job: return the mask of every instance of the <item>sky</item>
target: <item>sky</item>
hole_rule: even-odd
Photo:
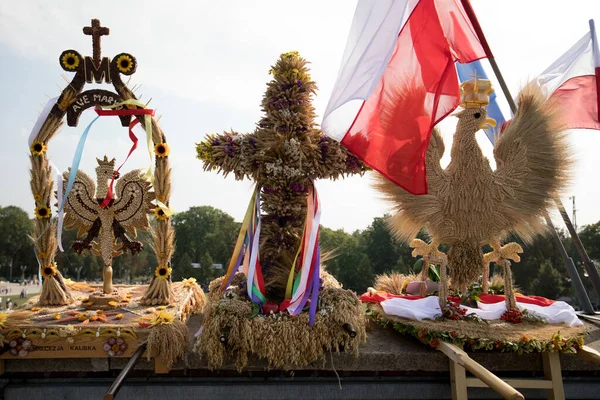
[[[253,183],[203,170],[201,161],[195,158],[195,145],[207,134],[232,129],[241,133],[252,132],[261,116],[260,103],[269,78],[268,72],[281,53],[296,50],[310,62],[311,74],[320,89],[313,102],[320,122],[338,73],[356,3],[351,0],[305,0],[301,2],[265,0],[178,1],[132,0],[126,2],[107,0],[101,2],[57,0],[53,1],[30,0],[0,2],[0,105],[0,180],[0,206],[18,205],[33,215],[34,202],[29,187],[28,137],[41,110],[49,99],[58,95],[71,76],[60,68],[58,58],[63,50],[72,49],[91,56],[91,38],[81,33],[94,17],[110,29],[110,36],[102,38],[102,54],[111,57],[124,51],[137,57],[138,67],[128,87],[138,86],[135,93],[161,116],[160,124],[170,144],[173,173],[172,206],[177,213],[195,206],[209,205],[221,209],[241,221],[252,193]],[[513,97],[525,83],[539,74],[589,30],[588,19],[595,18],[600,24],[600,2],[592,0],[551,1],[545,0],[471,0],[472,4]],[[370,185],[372,178],[366,176],[316,182],[322,205],[321,224],[349,232],[365,228],[389,209]],[[598,159],[600,132],[577,130],[569,134],[577,163],[574,182],[563,198],[568,212],[572,212],[570,196],[576,197],[578,227],[600,221],[600,210],[596,200],[600,195]],[[115,157],[118,165],[124,160],[130,146],[126,128],[122,128],[115,118],[101,118],[90,131],[80,168],[94,177],[95,157]],[[50,141],[48,154],[55,165],[63,171],[70,167],[79,137],[94,115],[91,109],[82,114],[78,127],[65,127]],[[148,153],[140,145],[122,171],[149,166]],[[441,124],[448,154],[456,119],[449,118]],[[492,147],[481,131],[477,139],[485,153],[491,156]],[[501,100],[503,110],[508,116],[508,106]],[[87,90],[99,85],[86,85]]]

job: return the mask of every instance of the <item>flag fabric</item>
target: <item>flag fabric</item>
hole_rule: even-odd
[[[368,165],[413,194],[427,194],[425,155],[433,127],[456,108],[460,101],[459,85],[454,65],[456,61],[466,63],[485,57],[485,52],[459,0],[359,0],[337,80],[324,115],[322,129],[329,136],[339,141]]]
[[[496,98],[497,97],[494,91],[489,98],[489,103],[486,108],[488,116],[496,121],[496,127],[491,127],[484,130],[486,135],[493,145],[495,143],[495,136],[504,122],[506,122],[504,117],[498,105]],[[487,75],[480,61],[478,60],[465,64],[460,63],[456,63],[456,67],[460,82],[471,80],[475,74],[479,80],[479,78],[488,79]]]
[[[583,37],[539,76],[537,80],[544,92],[551,98],[558,102],[567,129],[591,129],[600,130],[599,108],[600,100],[600,55],[593,20],[590,20],[590,32],[586,33]]]
[[[397,316],[414,320],[432,319],[442,314],[438,297],[434,296],[423,297],[419,296],[400,296],[382,292],[362,294],[360,301],[380,304],[386,314]],[[530,313],[546,319],[549,324],[556,324],[565,323],[571,327],[583,325],[572,307],[566,302],[552,300],[537,296],[530,296],[516,295],[517,307],[520,311],[526,310]],[[466,311],[466,315],[476,315],[482,319],[489,320],[498,320],[506,310],[505,299],[504,295],[495,295],[481,294],[476,308],[460,305]],[[457,297],[454,301],[461,301]]]

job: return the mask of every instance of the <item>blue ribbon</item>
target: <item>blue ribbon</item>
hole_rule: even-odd
[[[69,194],[72,188],[79,166],[82,156],[86,140],[91,127],[96,121],[101,116],[96,116],[85,129],[80,139],[74,156],[66,189],[64,194],[62,203],[59,208],[58,213],[62,212],[65,204],[67,200]],[[59,189],[62,190],[62,188]]]
[[[488,107],[486,107],[488,116],[494,119],[497,124],[496,128],[490,128],[483,130],[493,146],[495,143],[495,136],[499,131],[501,126],[505,121],[505,119],[496,100],[496,94],[494,91],[490,96]],[[488,79],[485,71],[480,61],[479,60],[466,64],[456,63],[456,67],[461,83],[472,79],[474,72],[478,78]]]
[[[59,206],[57,214],[58,215],[62,212],[68,196],[72,188],[79,166],[81,160],[87,137],[91,127],[100,116],[98,116],[91,121],[84,131],[78,143],[72,164],[66,190],[63,196],[62,202]],[[41,267],[41,262],[37,253],[36,247],[34,245],[34,251],[36,259],[40,268],[38,268],[38,278],[40,282],[42,282]],[[37,243],[52,224],[53,223],[49,223],[41,234],[37,237],[35,242]],[[62,226],[57,226],[57,231],[62,230]],[[57,187],[57,190],[62,191],[62,187]]]

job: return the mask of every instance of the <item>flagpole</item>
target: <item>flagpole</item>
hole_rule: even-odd
[[[469,1],[470,0],[461,0],[464,9],[480,41],[484,51],[500,84],[502,90],[506,97],[513,115],[516,111],[517,107],[513,99],[510,94],[509,90],[492,53],[481,27],[476,17],[473,9]]]
[[[594,70],[596,79],[597,101],[598,106],[597,109],[597,117],[600,122],[600,50],[599,48],[596,34],[595,23],[593,19],[589,20],[590,31],[592,43],[592,47],[594,63]]]
[[[495,74],[499,82],[501,88],[509,104],[511,110],[515,115],[517,107],[501,73],[469,0],[461,0],[464,9],[478,37]],[[572,224],[570,219],[565,211],[561,199],[555,196],[554,200],[565,223],[579,254],[597,295],[600,297],[600,276],[594,264],[587,255],[579,237]],[[575,287],[577,296],[585,312],[589,313],[593,313],[593,308],[581,281],[581,279],[573,263],[568,261],[569,257],[546,211],[544,211],[544,215],[551,228],[558,239],[557,244],[565,263],[565,267]]]

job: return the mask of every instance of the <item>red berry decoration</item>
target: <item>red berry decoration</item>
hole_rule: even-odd
[[[462,320],[465,315],[467,310],[462,308],[461,307],[460,301],[454,301],[450,300],[448,305],[446,309],[444,309],[443,313],[443,317],[447,319],[454,320]]]
[[[276,313],[279,311],[279,306],[275,303],[271,302],[267,302],[263,304],[263,314],[268,315],[272,312],[271,311],[275,314]]]
[[[517,323],[521,323],[523,320],[523,314],[520,310],[516,309],[508,309],[500,318],[503,320],[507,322],[517,324]]]

